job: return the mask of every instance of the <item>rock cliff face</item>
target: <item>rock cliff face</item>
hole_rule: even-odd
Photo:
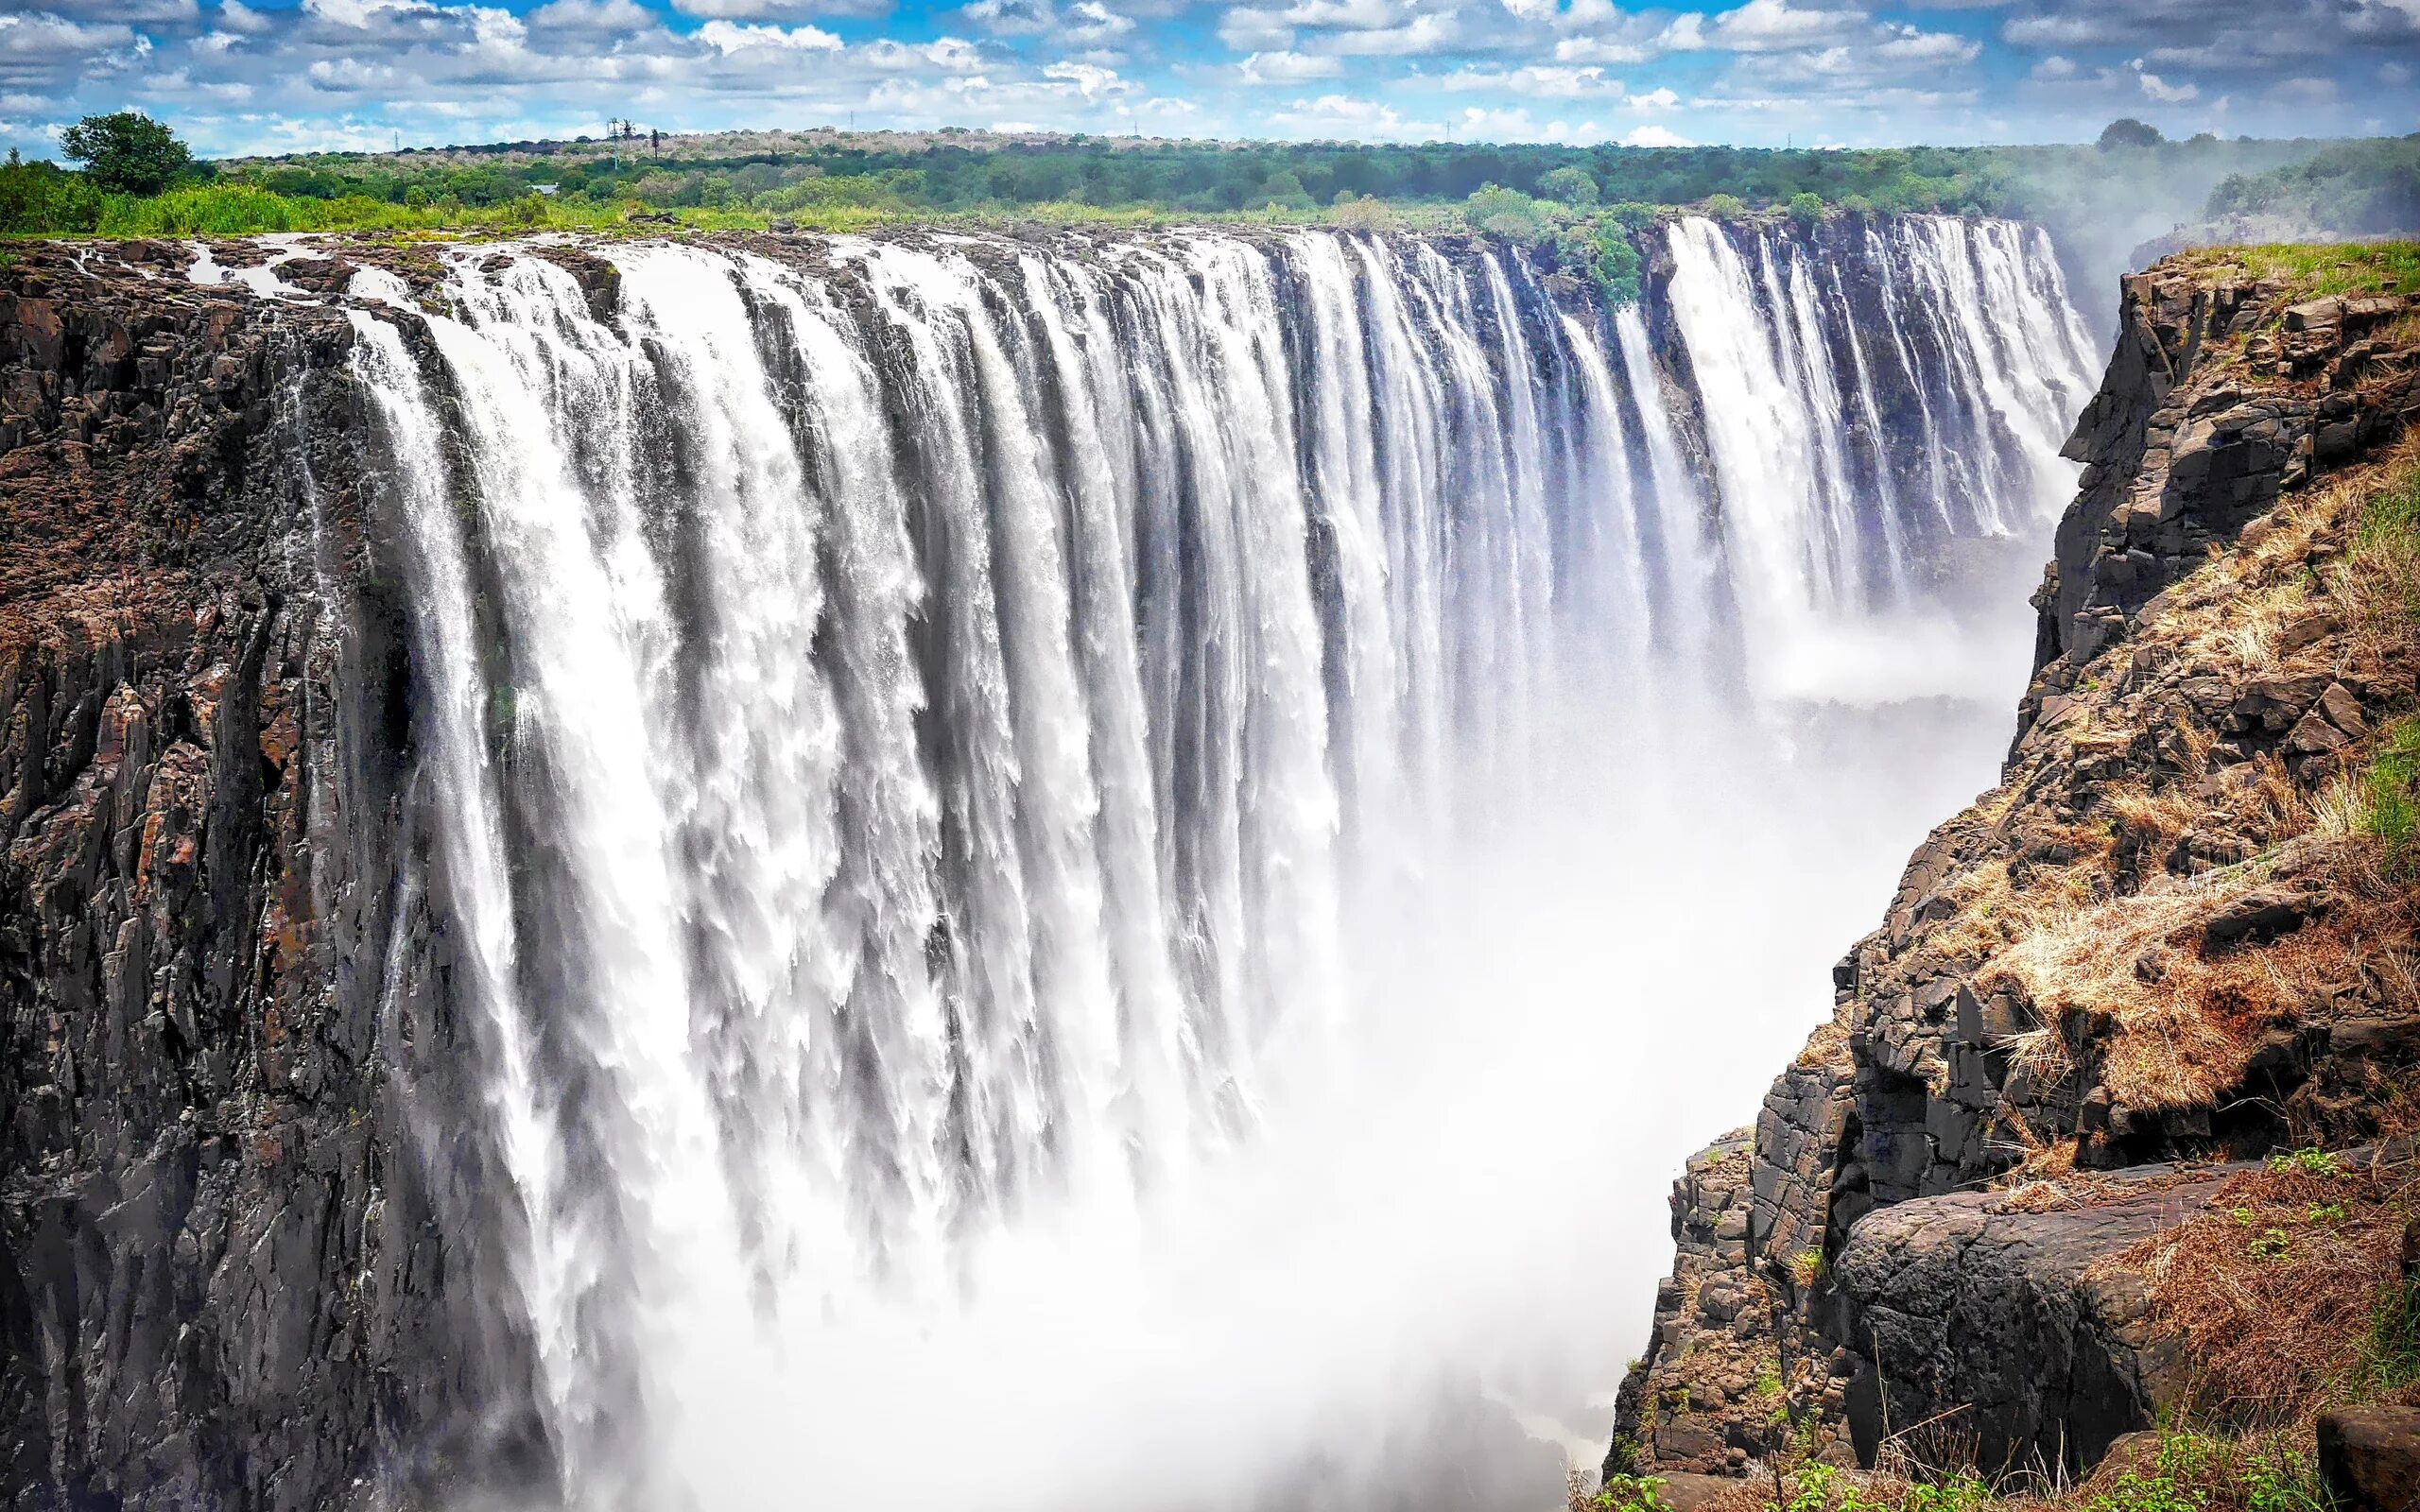
[[[368,1485],[414,1391],[414,1421],[454,1379],[437,1204],[413,1152],[430,1109],[462,1105],[442,995],[428,988],[444,957],[417,902],[392,890],[406,831],[407,674],[377,551],[361,530],[358,457],[338,389],[303,381],[343,356],[343,322],[189,287],[165,252],[135,244],[103,275],[74,249],[26,249],[0,279],[0,1505],[328,1507]]]
[[[2092,1460],[2185,1389],[2178,1345],[2149,1326],[2140,1285],[2094,1264],[2204,1203],[2232,1160],[2308,1143],[2339,1147],[2371,1138],[2420,1059],[2420,1004],[2395,964],[2413,933],[2413,899],[2342,831],[2348,783],[2415,696],[2411,612],[2363,555],[2362,501],[2407,475],[2386,455],[2420,412],[2420,300],[2399,294],[2308,299],[2206,253],[2128,279],[2117,354],[2066,450],[2085,467],[2041,593],[2037,666],[2000,786],[1936,832],[1913,856],[1883,923],[1835,968],[1836,1011],[1768,1093],[1748,1149],[1727,1146],[1722,1183],[1693,1167],[1674,1191],[1681,1260],[1658,1302],[1656,1336],[1626,1386],[1610,1469],[1703,1469],[1711,1462],[1686,1405],[1721,1397],[1746,1352],[1777,1385],[1769,1416],[1825,1458],[1870,1463],[1887,1435],[1941,1420],[1986,1469]],[[1713,1318],[1688,1315],[1685,1296],[1771,1296],[1772,1311],[1705,1348]],[[1728,1226],[1742,1236],[1728,1247],[1697,1239]]]

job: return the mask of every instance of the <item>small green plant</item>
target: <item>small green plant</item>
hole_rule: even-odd
[[[2240,1471],[2246,1512],[2331,1512],[2330,1499],[2309,1457],[2278,1445],[2254,1452]]]
[[[1776,1366],[1767,1364],[1760,1372],[1753,1385],[1756,1395],[1767,1398],[1779,1396],[1783,1390],[1783,1383]]]
[[[2373,1307],[2369,1333],[2362,1349],[2357,1386],[2364,1396],[2388,1396],[2420,1383],[2420,1283],[2406,1282],[2399,1276],[2383,1285]]]
[[[2384,731],[2361,782],[2361,829],[2381,843],[2387,874],[2399,881],[2420,876],[2420,716],[2401,718]]]
[[[2292,1152],[2271,1155],[2267,1162],[2267,1169],[2273,1174],[2288,1174],[2298,1173],[2328,1179],[2338,1178],[2343,1174],[2340,1162],[2334,1154],[2312,1147],[2306,1147]]]
[[[1971,1473],[1959,1472],[1939,1483],[1920,1483],[1912,1486],[1896,1512],[1981,1512],[1993,1502],[1993,1493],[1986,1484]]]
[[[1822,1280],[1825,1267],[1824,1255],[1820,1249],[1810,1247],[1801,1251],[1791,1259],[1791,1276],[1801,1287],[1810,1289]]]
[[[1670,1504],[1660,1494],[1667,1482],[1660,1477],[1618,1473],[1609,1477],[1589,1504],[1598,1512],[1669,1512]]]
[[[2265,1229],[2261,1235],[2251,1242],[2248,1251],[2254,1258],[2266,1261],[2277,1261],[2290,1257],[2292,1247],[2291,1235],[2283,1228],[2272,1227]]]
[[[2332,1224],[2346,1222],[2350,1215],[2348,1208],[2341,1201],[2323,1204],[2313,1204],[2308,1209],[2307,1221],[2313,1224]]]

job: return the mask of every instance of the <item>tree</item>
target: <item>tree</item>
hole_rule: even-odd
[[[102,115],[88,115],[61,134],[61,151],[69,160],[82,163],[89,180],[103,191],[139,195],[158,194],[195,166],[191,152],[165,126],[138,112],[128,111]]]
[[[1594,207],[1599,200],[1599,189],[1595,178],[1584,169],[1574,164],[1553,169],[1541,176],[1537,182],[1537,193],[1545,198],[1579,207]]]
[[[1823,220],[1825,207],[1824,199],[1820,195],[1810,191],[1791,195],[1787,203],[1789,214],[1803,227],[1811,228]]]
[[[2162,145],[2166,139],[2156,128],[2135,118],[2119,118],[2106,127],[2098,141],[2098,146],[2104,151],[2119,147],[2153,147]]]

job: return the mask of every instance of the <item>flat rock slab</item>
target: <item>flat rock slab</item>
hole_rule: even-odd
[[[1854,1226],[1834,1271],[1839,1305],[1830,1332],[1866,1359],[1849,1393],[1848,1415],[1859,1460],[1868,1464],[1885,1437],[1925,1424],[1973,1443],[1986,1471],[2064,1466],[2073,1474],[2092,1467],[2120,1435],[2152,1426],[2156,1409],[2181,1387],[2182,1358],[2146,1326],[2149,1296],[2139,1278],[2125,1274],[2087,1276],[2094,1263],[2195,1215],[2238,1164],[2186,1169],[2159,1164],[2099,1179],[2124,1189],[2078,1206],[2029,1212],[2003,1193],[1962,1193],[1903,1202],[1869,1214]]]

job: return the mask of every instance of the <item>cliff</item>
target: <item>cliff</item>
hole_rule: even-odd
[[[419,900],[397,895],[394,858],[407,844],[408,672],[384,569],[361,522],[359,432],[341,387],[305,381],[342,359],[350,334],[336,312],[285,308],[185,284],[186,254],[130,243],[118,260],[75,248],[26,248],[0,273],[0,1505],[323,1507],[366,1495],[367,1476],[457,1377],[444,1273],[458,1253],[441,1245],[428,1170],[473,1190],[477,1173],[414,1155],[430,1111],[465,1104],[440,974],[444,954]]]
[[[2084,467],[2041,592],[2037,664],[2000,783],[1918,848],[1880,926],[1835,968],[1836,1011],[1772,1086],[1746,1147],[1722,1147],[1723,1180],[1694,1162],[1674,1192],[1680,1263],[1657,1300],[1653,1341],[1626,1385],[1608,1472],[1699,1470],[1807,1459],[2082,1474],[2119,1437],[2174,1411],[2295,1422],[2342,1398],[2342,1381],[2277,1366],[2368,1335],[2373,1289],[2392,1280],[2409,1163],[2398,1147],[2349,1153],[2406,1128],[2420,1038],[2412,948],[2414,673],[2420,670],[2420,460],[2401,438],[2420,408],[2420,299],[2396,291],[2362,255],[2210,252],[2173,260],[2126,281],[2118,347],[2066,452]],[[2296,1300],[2229,1313],[2212,1296],[2293,1297],[2287,1275],[2349,1307],[2324,1318]],[[2335,1175],[2270,1170],[2259,1160],[2296,1149]]]

